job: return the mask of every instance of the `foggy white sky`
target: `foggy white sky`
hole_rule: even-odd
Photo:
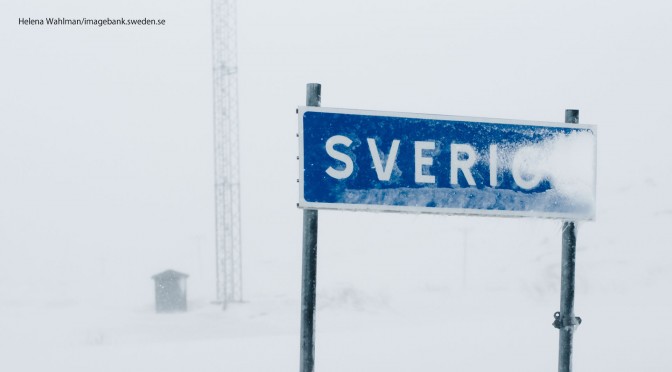
[[[672,105],[668,104],[672,80],[672,28],[669,1],[569,1],[552,3],[535,1],[239,1],[239,68],[245,291],[252,296],[278,292],[294,294],[299,274],[301,213],[294,208],[297,198],[296,125],[295,107],[305,103],[305,83],[323,83],[323,106],[553,121],[563,121],[565,108],[580,108],[582,123],[598,124],[598,223],[586,227],[596,241],[620,230],[628,215],[672,209],[672,198],[659,192],[671,179],[669,136],[672,132]],[[148,276],[169,267],[190,273],[193,293],[206,299],[214,293],[214,237],[210,1],[59,1],[6,1],[0,4],[0,283],[0,293],[23,298],[45,295],[39,284],[46,271],[64,296],[76,297],[118,284],[131,290],[118,294],[120,301],[148,298]],[[363,249],[373,243],[392,241],[411,246],[452,239],[445,226],[486,230],[496,224],[507,224],[515,236],[526,229],[521,221],[417,216],[389,216],[323,213],[321,231],[326,256],[347,242]],[[18,25],[18,17],[166,18],[166,27],[59,27]],[[258,281],[264,275],[279,278],[271,283]],[[278,261],[286,270],[276,274]],[[548,230],[551,222],[538,222]]]

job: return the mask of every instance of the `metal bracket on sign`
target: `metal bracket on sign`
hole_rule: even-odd
[[[554,315],[555,320],[552,324],[555,328],[559,329],[563,329],[568,327],[572,327],[575,329],[581,324],[582,320],[580,317],[566,317],[562,316],[560,312],[555,312]]]

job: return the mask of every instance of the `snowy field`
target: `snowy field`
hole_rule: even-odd
[[[672,133],[672,50],[671,3],[662,1],[616,2],[459,1],[240,1],[238,14],[244,292],[245,302],[222,311],[214,304],[214,234],[210,1],[148,1],[12,0],[0,3],[0,241],[0,371],[298,371],[299,359],[301,211],[297,210],[296,107],[305,103],[305,83],[323,83],[323,106],[562,122],[565,108],[580,109],[580,122],[598,125],[597,221],[578,224],[576,314],[584,319],[575,336],[575,371],[672,371],[672,295],[672,151],[669,138]],[[316,371],[556,371],[558,332],[552,325],[554,312],[559,310],[560,221],[549,220],[388,214],[320,211],[318,258]],[[152,275],[169,268],[188,273],[189,312],[182,314],[154,314]],[[166,18],[166,27],[146,28],[18,26],[18,17],[123,17]]]

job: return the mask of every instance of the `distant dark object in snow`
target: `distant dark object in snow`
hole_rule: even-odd
[[[189,278],[187,274],[182,273],[172,270],[166,270],[151,277],[155,282],[155,295],[156,313],[183,312],[187,311],[186,279]]]

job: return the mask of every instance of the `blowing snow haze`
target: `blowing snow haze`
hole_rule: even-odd
[[[621,2],[455,1],[238,1],[238,50],[244,303],[222,310],[210,303],[215,297],[212,46],[211,1],[9,1],[0,3],[0,229],[0,370],[7,371],[231,371],[298,370],[301,269],[301,211],[297,209],[299,176],[296,108],[305,104],[306,83],[321,82],[323,107],[554,122],[562,122],[565,109],[580,109],[581,123],[598,124],[595,220],[578,224],[576,315],[584,319],[573,340],[576,371],[669,371],[672,367],[669,313],[672,284],[672,199],[667,187],[672,181],[671,118],[672,4],[664,1]],[[497,369],[538,372],[557,369],[558,331],[550,325],[559,306],[560,220],[320,211],[317,272],[316,371],[476,371]],[[155,314],[152,275],[169,269],[187,274],[188,312],[180,314]],[[550,150],[546,179],[563,178],[592,155],[574,149],[578,139],[555,141],[550,148],[572,155],[556,158]],[[26,25],[20,19],[163,19],[164,26]],[[398,157],[412,165],[403,172],[415,177],[415,148],[398,137]],[[584,195],[592,186],[569,182],[560,186],[571,197]],[[476,162],[471,175],[489,184],[488,163]],[[392,141],[376,143],[384,174]],[[441,154],[420,175],[437,175]],[[365,155],[373,162],[367,138],[347,137],[360,142]],[[477,157],[489,159],[489,147],[474,148]],[[498,148],[500,167],[508,167],[504,148]],[[451,182],[448,173],[436,182]]]

